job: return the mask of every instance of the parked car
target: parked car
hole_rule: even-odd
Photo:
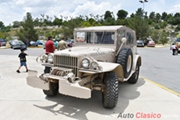
[[[147,47],[155,47],[155,42],[151,40],[151,42],[150,40],[147,44]]]
[[[68,47],[72,47],[74,44],[74,40],[70,39],[66,40],[66,43]]]
[[[27,47],[26,46],[22,41],[18,40],[12,40],[10,43],[11,48],[14,49],[26,49]]]
[[[36,41],[30,41],[30,45],[33,46],[38,46],[38,42]]]
[[[137,47],[144,47],[145,46],[144,41],[145,40],[138,40],[136,41],[137,43]]]
[[[45,42],[42,40],[37,40],[37,44],[40,45],[44,45]]]
[[[6,46],[6,41],[2,38],[0,38],[0,46]]]

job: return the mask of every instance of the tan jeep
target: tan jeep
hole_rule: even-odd
[[[134,31],[124,26],[96,26],[98,27],[75,28],[74,33],[74,38],[75,46],[61,51],[57,51],[52,54],[46,55],[42,55],[39,59],[43,62],[42,65],[46,66],[51,67],[50,73],[43,74],[37,78],[37,71],[29,70],[27,80],[27,84],[33,87],[43,89],[43,92],[48,96],[55,96],[58,92],[62,94],[85,99],[91,98],[91,93],[94,89],[102,92],[102,103],[105,108],[113,108],[116,106],[118,99],[118,94],[119,90],[118,86],[120,81],[121,82],[127,81],[133,84],[137,82],[139,74],[139,70],[141,65],[141,57],[138,55],[136,47],[136,35]]]

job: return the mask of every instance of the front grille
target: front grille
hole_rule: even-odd
[[[78,58],[77,57],[65,56],[59,56],[55,55],[54,58],[54,66],[57,67],[62,67],[72,69],[74,74],[77,76],[78,61]]]

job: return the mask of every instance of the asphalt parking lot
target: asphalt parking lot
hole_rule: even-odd
[[[148,56],[148,51],[142,51],[147,53],[143,63],[145,67],[141,69],[141,76],[144,75],[143,77],[139,79],[138,83],[134,85],[131,85],[127,83],[121,83],[119,87],[119,98],[118,103],[116,108],[112,109],[103,109],[101,102],[101,93],[96,91],[92,93],[92,98],[87,100],[79,99],[59,94],[53,98],[46,97],[40,89],[33,88],[27,85],[26,82],[27,73],[23,67],[20,74],[15,72],[19,64],[17,55],[4,55],[0,54],[1,61],[0,62],[0,86],[0,110],[1,114],[0,116],[0,120],[40,120],[38,119],[51,120],[49,119],[57,120],[61,119],[66,120],[92,120],[96,119],[99,120],[106,119],[104,120],[115,119],[130,119],[134,120],[139,119],[146,120],[146,119],[169,120],[180,120],[180,97],[146,80],[148,77],[151,81],[150,75],[146,72],[150,70],[146,60],[152,58],[151,54]],[[30,69],[34,69],[38,70],[39,74],[43,72],[43,67],[35,61],[36,56],[28,56],[28,65]],[[172,59],[178,62],[179,56],[175,56],[173,57],[169,55],[170,59]],[[154,74],[151,77],[161,81],[160,76]],[[151,72],[157,67],[151,67]],[[166,54],[160,50],[162,55]],[[143,54],[141,50],[139,52]]]

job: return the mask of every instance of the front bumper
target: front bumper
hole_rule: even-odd
[[[49,74],[44,74],[40,76],[42,77],[37,77],[37,71],[31,70],[28,71],[27,83],[28,85],[33,87],[42,89],[47,90],[49,90],[50,89],[49,84],[50,80],[58,80],[59,88],[59,93],[66,95],[72,96],[74,97],[86,99],[91,98],[91,89],[79,85],[78,81],[74,81],[73,83],[68,81],[68,76],[62,76],[64,77],[60,76],[52,75],[51,73]],[[66,69],[62,68],[64,69],[62,70],[68,70]],[[55,67],[52,69],[56,69]]]

